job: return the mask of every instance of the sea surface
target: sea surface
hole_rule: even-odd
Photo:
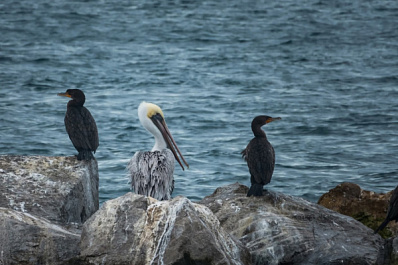
[[[156,103],[163,109],[168,126],[190,167],[184,172],[176,162],[174,196],[183,195],[195,201],[213,193],[217,187],[234,183],[250,184],[248,169],[240,154],[252,137],[250,123],[256,115],[269,115],[283,118],[263,127],[276,152],[276,163],[273,178],[267,188],[316,202],[322,194],[343,182],[355,182],[365,189],[377,192],[389,192],[398,184],[398,1],[340,0],[286,0],[276,1],[202,0],[158,1],[95,0],[79,1],[49,0],[1,0],[0,5],[0,154],[69,156],[77,153],[67,135],[63,121],[68,100],[56,94],[71,88],[79,88],[86,93],[86,106],[95,118],[99,129],[100,145],[95,155],[99,166],[101,203],[131,191],[126,170],[129,159],[139,150],[150,150],[154,144],[153,137],[140,125],[136,109],[141,101]]]

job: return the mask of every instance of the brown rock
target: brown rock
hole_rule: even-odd
[[[327,208],[348,216],[352,217],[374,230],[382,223],[386,216],[388,207],[388,203],[392,192],[385,193],[386,194],[363,190],[357,184],[345,182],[332,189],[327,193],[321,196],[321,197],[317,203]],[[387,231],[382,230],[381,235],[384,237],[398,236],[398,224],[394,222],[390,222],[386,229]]]

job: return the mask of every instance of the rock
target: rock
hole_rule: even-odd
[[[49,221],[29,214],[5,208],[0,207],[0,233],[1,237],[0,244],[0,264],[59,264],[79,254],[79,248],[80,234],[68,231],[61,227],[50,223]]]
[[[80,231],[79,227],[99,208],[98,189],[98,168],[96,160],[88,161],[77,161],[75,157],[14,156],[0,156],[0,247],[0,264],[62,264],[79,254]]]
[[[345,182],[332,189],[327,193],[321,196],[321,197],[317,203],[327,208],[348,216],[350,216],[374,230],[383,222],[387,214],[388,204],[392,191],[386,194],[380,193],[382,194],[375,193],[371,191],[362,190],[357,184]],[[390,222],[385,230],[384,228],[380,233],[385,238],[393,236],[398,236],[398,224],[395,222]]]
[[[374,235],[372,230],[352,218],[338,213],[296,197],[289,196],[268,190],[263,197],[246,197],[247,187],[237,183],[225,187],[219,188],[211,195],[198,202],[209,207],[219,220],[222,228],[241,241],[251,252],[253,264],[353,264],[378,264],[378,258],[383,248],[384,242],[380,236]]]
[[[2,184],[0,187],[0,206],[47,219],[58,224],[65,224],[72,223],[81,224],[86,220],[99,208],[98,185],[98,166],[96,160],[86,161],[77,161],[75,157],[56,157],[34,156],[0,156],[0,181]]]
[[[398,237],[394,238],[390,238],[386,240],[385,241],[384,247],[384,251],[380,253],[380,256],[378,265],[398,265]]]
[[[116,199],[105,202],[100,209],[84,224],[82,234],[80,263],[109,264],[202,264],[251,264],[249,252],[237,241],[230,236],[221,228],[217,219],[207,207],[193,203],[186,198],[180,196],[168,201],[158,201],[154,199],[131,193],[127,194]],[[73,260],[77,265],[80,261]]]
[[[388,240],[391,242],[392,249],[391,247],[390,257],[390,265],[398,265],[398,237],[396,237]]]
[[[116,199],[105,202],[97,213],[98,205],[98,167],[96,161],[78,161],[73,157],[50,157],[0,156],[0,264],[57,264],[61,265],[84,264],[192,264],[199,265],[222,264],[307,264],[362,264],[398,264],[398,239],[394,238],[385,241],[378,235],[374,235],[373,231],[352,218],[298,198],[267,190],[264,197],[246,197],[248,188],[238,183],[219,188],[211,195],[196,204],[181,196],[168,201],[160,201],[130,193]],[[340,197],[344,210],[364,207],[359,202],[376,195],[362,191],[358,186],[351,184],[340,187],[340,196],[330,197],[329,204],[333,205]],[[84,221],[83,228],[80,238],[80,227]],[[357,206],[349,205],[353,200]]]

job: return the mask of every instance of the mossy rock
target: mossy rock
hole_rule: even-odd
[[[332,189],[327,193],[321,196],[321,197],[317,203],[327,208],[348,216],[350,216],[359,221],[371,229],[376,230],[386,217],[389,199],[390,199],[392,191],[385,194],[383,193],[377,193],[370,191],[362,190],[357,184],[345,182]],[[394,237],[398,235],[398,223],[390,222],[379,234],[384,238]]]
[[[361,212],[354,214],[352,217],[366,226],[372,229],[372,230],[376,230],[384,220],[385,219],[379,218],[375,218],[374,215],[368,213],[362,212]],[[391,237],[394,235],[392,231],[387,227],[378,232],[380,236],[381,236],[386,239]]]

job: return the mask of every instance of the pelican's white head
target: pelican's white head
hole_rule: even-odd
[[[163,113],[160,107],[152,103],[142,102],[138,108],[138,116],[140,121],[144,128],[148,131],[154,136],[155,140],[155,144],[151,151],[160,151],[169,148],[173,152],[174,156],[181,166],[183,170],[184,168],[177,154],[178,153],[185,164],[188,168],[189,166],[182,155],[171,134],[166,124]]]
[[[167,148],[167,144],[161,132],[151,119],[156,115],[160,115],[164,120],[164,116],[163,113],[160,107],[154,104],[145,102],[143,102],[139,105],[138,110],[138,115],[140,122],[144,128],[154,136],[155,140],[155,144],[152,149],[152,151],[160,151]]]

